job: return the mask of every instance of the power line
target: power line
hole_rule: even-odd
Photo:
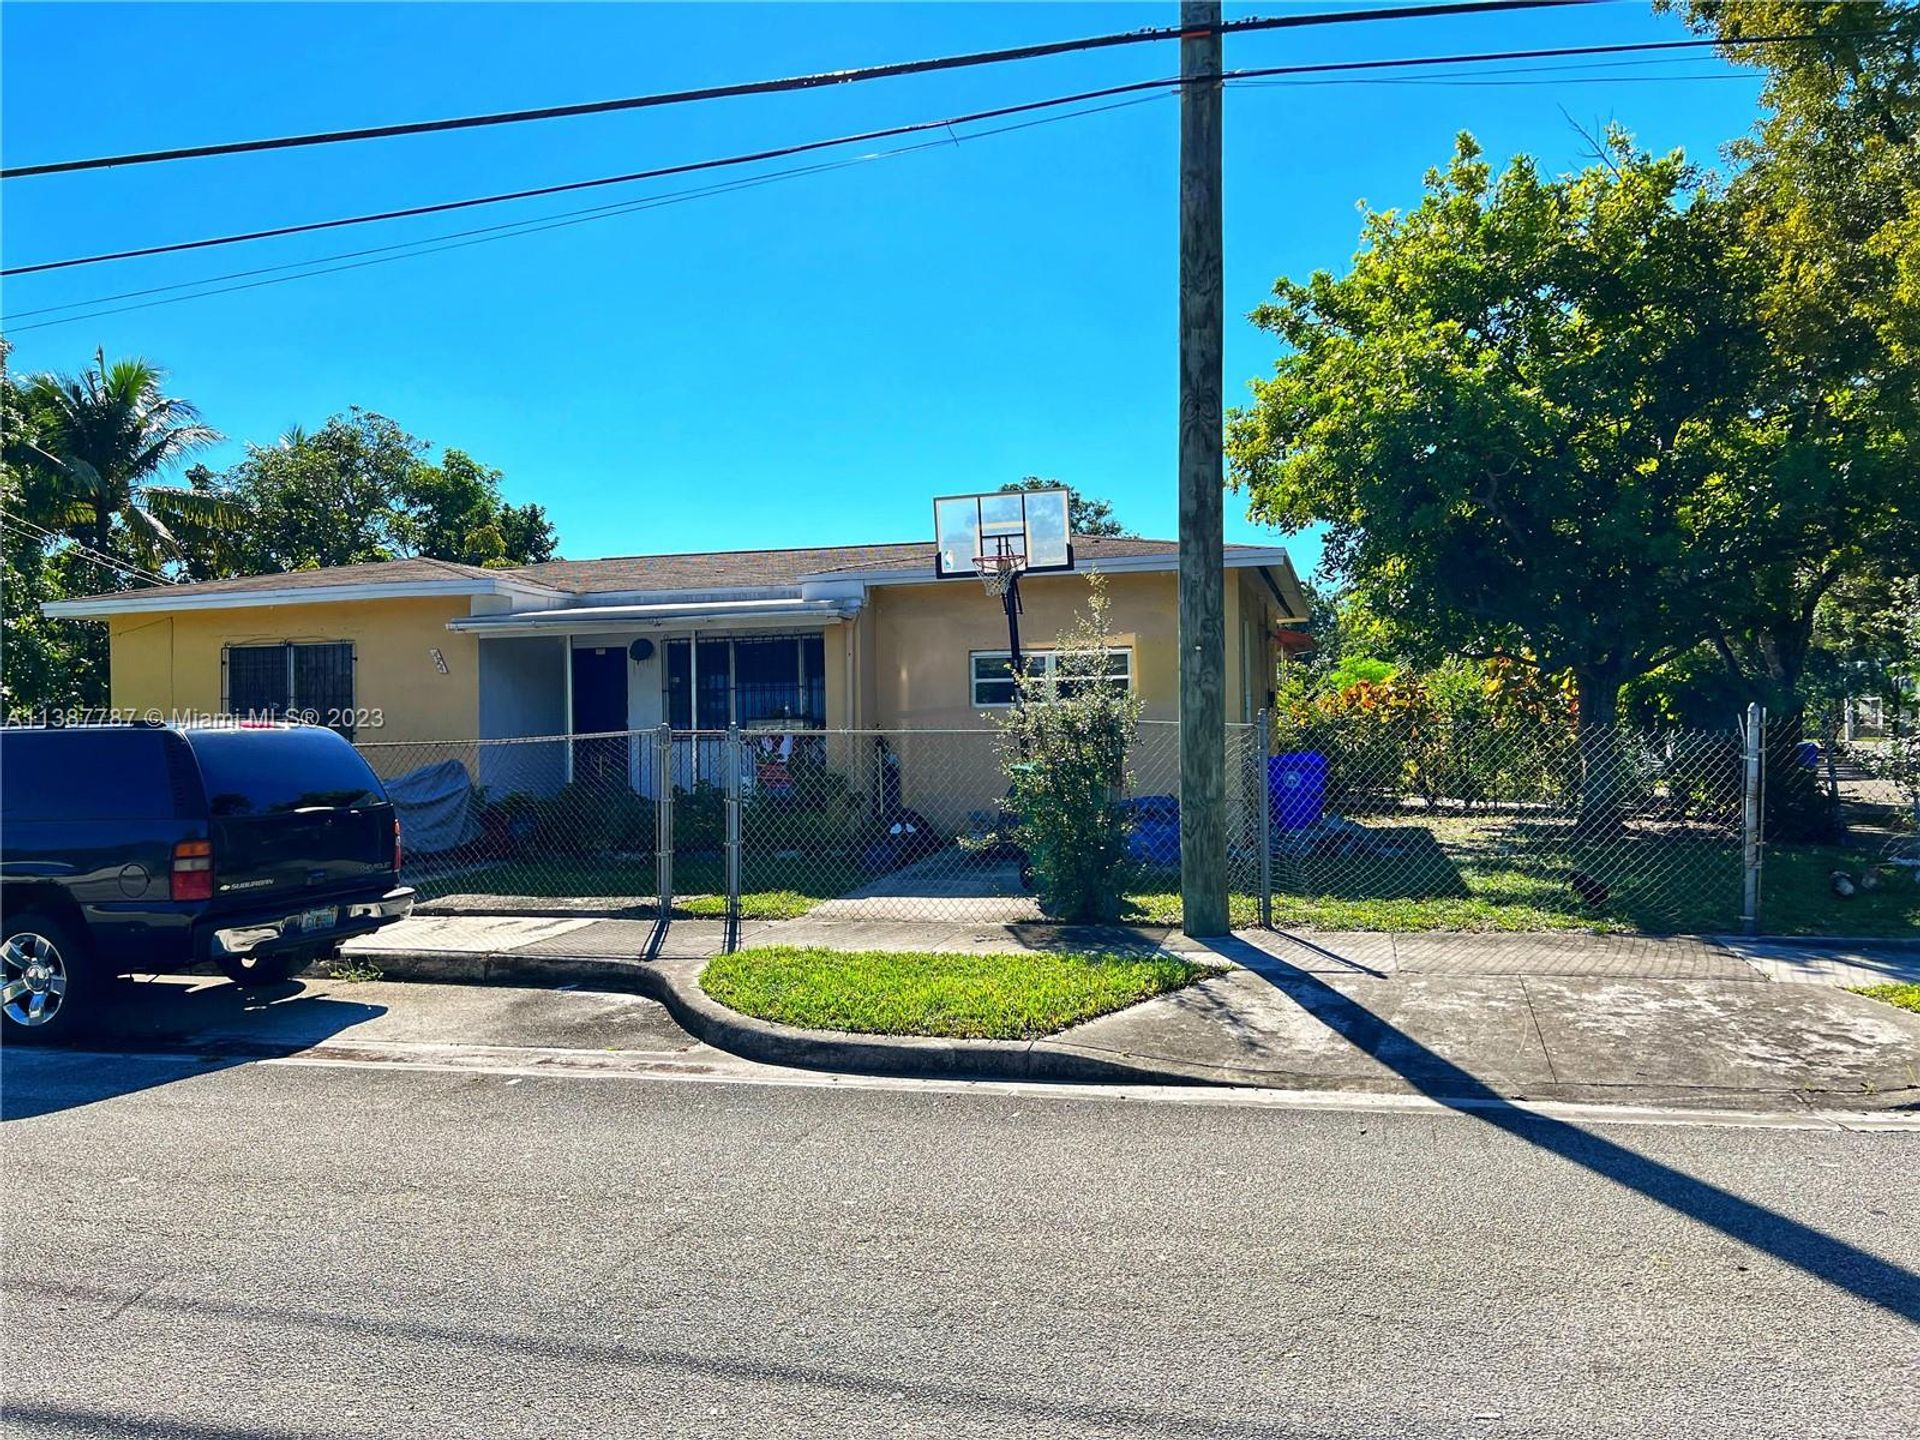
[[[705,160],[457,200],[155,246],[0,269],[0,277],[12,277],[74,267],[162,255],[454,211],[762,162],[833,148],[916,134],[1145,90],[1163,90],[1179,82],[1157,79],[963,114]]]
[[[155,574],[108,556],[68,536],[56,533],[16,515],[0,511],[0,524],[28,534],[30,538],[52,541],[104,568],[127,577],[161,585],[169,585],[173,582]]]
[[[968,141],[1144,103],[1165,97],[1154,94],[947,139],[935,140],[843,160],[798,167],[679,192],[553,216],[488,227],[256,270],[219,276],[63,306],[49,307],[36,313],[101,304],[113,299],[206,285],[280,270],[299,269],[300,273],[288,274],[130,305],[108,308],[8,328],[18,333],[368,267],[572,226],[699,198],[751,188],[789,178],[823,173]],[[357,263],[330,264],[334,260],[353,260]]]
[[[670,166],[442,202],[0,269],[2,278],[229,245],[441,213],[761,162],[820,150],[902,136],[1123,95],[1179,87],[1179,78],[1165,78],[1118,85],[932,120]],[[1265,77],[1339,74],[1434,66],[1624,54],[1664,53],[1720,46],[1778,43],[1819,37],[1798,34],[1566,47],[1265,67],[1224,72],[1223,81],[1238,82]]]
[[[54,305],[8,312],[10,321],[215,284],[226,281],[302,270],[336,261],[391,254],[396,260],[410,257],[392,252],[423,251],[418,248],[475,235],[503,239],[549,227],[543,221],[576,218],[610,218],[642,209],[743,189],[777,180],[831,171],[929,147],[919,144],[891,151],[775,171],[762,175],[661,194],[636,201],[622,201],[531,219],[517,220],[455,232],[209,276]],[[283,275],[284,280],[305,279],[305,275]],[[12,329],[29,330],[38,326],[8,326]],[[200,298],[190,294],[179,299]],[[1063,119],[1085,112],[1073,112]],[[117,310],[97,314],[123,313]]]
[[[782,180],[820,174],[946,146],[948,140],[936,140],[838,161],[788,168],[753,177],[555,214],[193,279],[10,313],[9,321],[82,309],[89,313],[24,325],[8,324],[17,333],[274,285],[559,229],[751,188]],[[1506,80],[1474,76],[1306,77],[1245,78],[1229,73],[1225,82],[1250,88],[1270,88],[1291,85],[1522,85],[1751,79],[1739,74],[1631,75],[1568,75],[1567,71],[1685,63],[1692,57],[1676,55],[1635,60],[1585,61],[1560,66],[1517,66],[1500,73],[1508,75],[1547,73],[1547,78]],[[1158,93],[950,138],[955,144],[1162,99]],[[926,122],[925,129],[963,122],[960,116],[951,122]],[[122,300],[145,300],[136,305],[114,305]],[[257,283],[228,285],[222,282],[251,280]],[[171,298],[145,301],[156,294]]]
[[[920,60],[564,105],[143,152],[0,169],[0,180],[98,169],[424,134],[661,107],[714,99],[782,93],[1177,39],[1184,33],[1179,25],[1144,29]],[[1529,9],[1599,2],[1595,0],[1468,0],[1464,3],[1396,7],[1290,16],[1252,17],[1223,23],[1221,34]]]

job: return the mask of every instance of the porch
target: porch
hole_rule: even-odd
[[[841,722],[852,706],[852,623],[857,603],[774,599],[747,603],[613,606],[478,616],[452,623],[478,639],[478,736],[482,741],[561,736],[564,744],[481,747],[483,772],[473,778],[492,792],[545,796],[576,780],[611,786],[621,775],[634,794],[655,799],[665,783],[684,791],[718,779],[726,730],[735,725],[784,759],[807,734]],[[665,724],[674,736],[665,764],[650,734]]]

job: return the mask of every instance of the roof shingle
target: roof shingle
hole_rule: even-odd
[[[936,550],[931,540],[860,545],[641,555],[579,560],[559,559],[523,567],[491,569],[420,557],[189,583],[170,588],[182,597],[317,586],[421,583],[441,579],[517,579],[575,595],[795,588],[803,576],[901,571],[932,571]],[[1077,535],[1074,542],[1077,567],[1090,569],[1104,559],[1176,555],[1177,541]],[[1257,547],[1227,546],[1229,554]]]

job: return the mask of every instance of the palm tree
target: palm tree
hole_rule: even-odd
[[[21,408],[30,419],[30,432],[19,440],[29,461],[46,473],[50,493],[43,521],[69,533],[103,554],[109,552],[116,517],[137,560],[154,564],[178,556],[182,547],[174,528],[191,527],[204,533],[240,518],[232,503],[202,490],[153,484],[155,476],[187,455],[220,439],[191,403],[162,393],[166,373],[142,358],[127,358],[108,363],[100,349],[92,366],[77,377],[46,372],[28,377],[20,393]]]

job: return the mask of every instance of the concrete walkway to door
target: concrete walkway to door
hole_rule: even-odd
[[[1041,914],[1035,897],[1021,886],[1018,864],[1010,860],[958,862],[951,852],[946,850],[889,873],[812,909],[805,918],[837,923],[849,921],[907,922],[942,928],[957,924],[1009,924],[1040,921]]]

